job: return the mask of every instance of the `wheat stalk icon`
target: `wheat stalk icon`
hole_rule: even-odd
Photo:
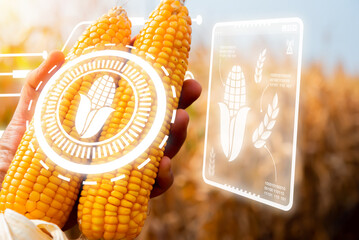
[[[278,96],[276,93],[273,99],[272,104],[270,104],[269,103],[267,112],[264,117],[264,120],[260,123],[258,128],[256,128],[252,136],[252,140],[256,148],[262,148],[266,143],[272,132],[272,130],[276,122],[276,118],[277,118],[279,113],[278,100]]]
[[[76,112],[75,126],[77,131],[82,138],[88,138],[92,137],[98,133],[105,123],[110,114],[115,110],[111,107],[115,94],[116,86],[112,77],[108,75],[105,75],[95,80],[89,91],[87,95],[80,94],[80,101],[77,113]]]
[[[234,65],[231,71],[228,75],[225,85],[224,99],[223,102],[219,102],[220,114],[220,134],[222,148],[225,155],[229,160],[229,161],[233,161],[239,154],[241,150],[243,142],[245,130],[246,121],[248,113],[250,109],[246,104],[246,87],[245,78],[242,70],[239,65]]]
[[[210,152],[209,165],[209,169],[208,167],[209,174],[210,176],[214,176],[215,174],[215,162],[216,158],[215,160],[216,155],[213,148],[212,148]]]
[[[276,123],[276,120],[278,116],[280,109],[278,106],[278,97],[277,93],[276,93],[271,104],[268,105],[268,109],[267,112],[264,117],[263,121],[260,122],[259,126],[258,126],[253,133],[252,137],[252,141],[254,145],[254,147],[260,149],[260,148],[264,148],[269,154],[272,160],[274,169],[275,177],[275,181],[277,181],[277,173],[276,164],[271,152],[268,148],[266,144],[267,141],[272,133],[274,127]]]
[[[264,62],[266,58],[266,49],[264,49],[260,54],[258,58],[257,63],[255,70],[255,81],[256,83],[260,83],[262,80],[262,75]]]

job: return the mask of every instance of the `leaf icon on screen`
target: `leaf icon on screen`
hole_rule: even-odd
[[[80,94],[80,102],[76,116],[75,123],[75,127],[81,138],[89,138],[95,136],[101,129],[112,112],[115,111],[111,106],[115,93],[115,89],[116,87],[113,78],[108,75],[105,75],[95,80],[94,84],[91,87],[87,95]]]

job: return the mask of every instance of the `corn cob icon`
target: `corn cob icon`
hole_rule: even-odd
[[[110,114],[115,110],[111,106],[115,95],[116,87],[114,81],[112,77],[108,75],[104,75],[104,76],[97,78],[91,87],[87,95],[87,96],[80,93],[80,101],[78,110],[76,114],[75,125],[77,131],[82,138],[88,138],[92,137],[98,133],[105,123]]]
[[[246,104],[246,93],[245,78],[242,70],[239,65],[232,66],[232,71],[228,75],[227,80],[225,84],[224,99],[223,103],[219,101],[220,115],[220,136],[222,148],[225,155],[229,160],[231,162],[237,157],[241,150],[243,142],[245,130],[246,121],[248,113],[250,109]]]

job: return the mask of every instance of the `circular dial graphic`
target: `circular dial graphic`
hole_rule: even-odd
[[[136,159],[148,149],[158,135],[164,121],[166,110],[166,93],[160,77],[156,71],[144,60],[128,52],[113,50],[103,50],[81,56],[63,66],[49,81],[42,91],[35,109],[34,122],[36,137],[44,153],[57,165],[73,172],[88,174],[94,174],[108,172],[122,167]],[[110,119],[118,116],[122,112],[129,117],[118,122],[119,130],[106,137],[101,136],[102,129],[111,126]],[[130,98],[126,94],[122,96],[119,85],[120,80],[132,94]],[[123,99],[130,103],[126,108],[118,103],[118,99]],[[97,163],[88,164],[91,159],[97,159]]]

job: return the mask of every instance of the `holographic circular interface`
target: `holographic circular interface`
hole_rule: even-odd
[[[40,146],[49,159],[59,166],[73,172],[85,174],[95,174],[109,172],[122,167],[139,157],[150,147],[159,133],[165,118],[166,110],[166,93],[159,74],[143,59],[125,51],[111,50],[104,50],[83,55],[67,63],[51,78],[42,91],[36,106],[34,118],[35,133]],[[107,135],[100,134],[105,130]],[[91,163],[90,159],[97,159]]]

